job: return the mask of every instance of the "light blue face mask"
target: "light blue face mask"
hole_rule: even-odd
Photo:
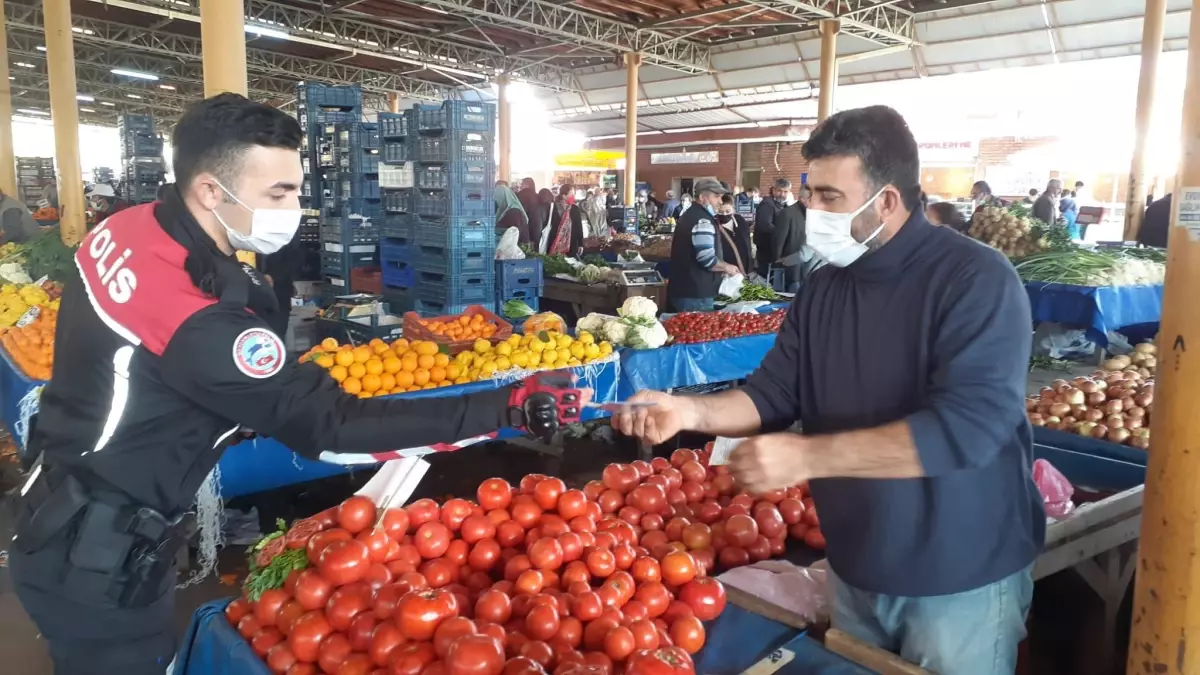
[[[705,207],[704,207],[709,214],[715,216],[715,208],[711,205],[706,203]]]

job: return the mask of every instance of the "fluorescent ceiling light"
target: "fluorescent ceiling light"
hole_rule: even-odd
[[[15,65],[19,67],[29,68],[31,69],[35,67],[33,64],[25,62],[16,62]]]
[[[95,100],[93,96],[82,94],[77,94],[76,97],[77,101],[92,102]]]
[[[245,32],[260,37],[266,37],[280,39],[286,39],[288,35],[287,31],[276,28],[269,28],[261,26],[247,24],[244,27]]]
[[[127,99],[128,98],[140,100],[144,97],[134,94],[126,94]]]
[[[16,111],[27,114],[40,115],[51,115],[48,111],[38,109],[26,108],[20,108]]]
[[[72,31],[75,33],[90,35],[94,35],[94,31],[77,27],[72,27]]]
[[[115,107],[116,104],[111,102],[105,101],[101,101],[100,104],[104,106]]]
[[[81,106],[80,111],[90,113],[94,113],[97,111],[91,108],[82,107]]]
[[[47,48],[43,45],[39,45],[35,47],[38,51],[45,52],[47,51]]]
[[[166,84],[159,84],[158,87],[165,90],[169,90],[173,91],[177,88],[175,86]]]
[[[116,75],[141,79],[152,80],[156,80],[160,79],[157,75],[135,71],[115,68],[110,70],[111,73]]]

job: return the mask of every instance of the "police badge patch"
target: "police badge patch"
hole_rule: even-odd
[[[266,328],[251,328],[242,332],[235,340],[233,347],[233,359],[238,370],[251,378],[263,379],[273,376],[282,368],[286,357],[285,348],[279,337]]]

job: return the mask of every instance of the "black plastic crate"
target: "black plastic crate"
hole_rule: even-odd
[[[307,215],[303,215],[298,231],[298,241],[305,243],[312,243],[320,241],[321,231],[321,222],[319,216]]]
[[[390,139],[403,138],[409,136],[409,116],[405,113],[400,113],[380,112],[377,117],[379,128],[379,135],[382,142]]]
[[[321,260],[321,271],[325,275],[348,279],[352,270],[357,268],[378,266],[378,246],[374,244],[364,245],[352,245],[344,248],[341,244],[326,243],[322,243]],[[328,250],[332,247],[344,250]]]
[[[439,217],[468,217],[481,218],[490,216],[494,217],[495,209],[493,198],[493,185],[485,188],[473,188],[467,187],[446,189],[439,191],[414,191],[415,195],[411,197],[409,205],[410,212],[420,216]]]
[[[376,244],[379,239],[379,230],[372,221],[354,218],[326,217],[320,224],[320,235],[321,241],[339,244]]]
[[[380,171],[379,167],[380,163],[380,156],[378,152],[370,151],[355,152],[350,156],[349,167],[350,171],[359,174],[378,174]]]
[[[495,300],[494,287],[494,278],[493,274],[464,276],[453,280],[451,285],[447,285],[447,279],[442,275],[435,275],[418,271],[414,297],[418,300],[418,307],[423,307],[428,310],[443,308],[438,314],[454,314],[461,313],[466,305],[477,304],[493,309]]]
[[[380,240],[379,248],[381,261],[385,262],[390,261],[408,262],[409,263],[414,262],[420,255],[421,249],[409,240],[405,239],[383,236]]]
[[[418,112],[418,127],[421,132],[452,130],[467,130],[494,133],[496,128],[496,106],[491,103],[455,100],[444,101],[440,108],[421,108]]]
[[[379,232],[380,240],[387,239],[391,239],[398,243],[410,244],[413,243],[413,228],[410,218],[407,214],[385,214],[379,227]]]
[[[154,134],[156,130],[154,117],[149,115],[125,114],[118,117],[118,129],[119,133],[127,133]]]
[[[133,157],[158,157],[163,155],[163,139],[154,137],[135,135],[125,137],[122,144],[122,154],[124,158]]]
[[[353,217],[368,219],[373,223],[381,222],[384,214],[380,200],[353,199],[341,199],[323,206],[326,216],[333,216],[342,218]]]
[[[383,208],[386,213],[391,214],[406,213],[410,212],[412,204],[411,194],[413,190],[390,190],[382,193]]]
[[[362,123],[359,129],[357,147],[362,150],[373,149],[379,149],[381,140],[378,124],[374,123]]]
[[[418,162],[430,163],[475,162],[494,162],[494,148],[495,138],[494,134],[474,131],[448,131],[443,134],[435,136],[419,136],[412,148],[412,159]]]
[[[317,339],[333,338],[343,343],[365,344],[376,338],[389,342],[399,339],[403,333],[402,322],[380,324],[377,315],[362,318],[366,322],[334,316],[320,315],[314,320]],[[326,297],[351,293],[349,281],[342,279],[338,279],[342,284],[326,284],[340,289]],[[397,310],[389,306],[388,311],[396,315]],[[331,312],[337,310],[331,308]]]
[[[361,108],[362,102],[362,91],[361,86],[356,84],[346,85],[328,85],[320,83],[302,82],[297,84],[297,103],[311,109],[324,108],[339,108],[344,109]]]

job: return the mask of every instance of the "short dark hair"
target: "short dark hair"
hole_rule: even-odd
[[[729,192],[721,196],[721,202],[724,206],[724,204],[733,204],[734,202],[733,196]]]
[[[952,203],[946,202],[937,202],[926,207],[933,211],[942,225],[948,226],[958,231],[962,231],[966,223],[965,218]]]
[[[790,180],[786,178],[777,178],[774,182],[774,188],[778,189],[791,190],[792,184]]]
[[[873,191],[890,184],[898,189],[905,207],[911,211],[919,205],[921,191],[918,146],[910,129],[903,117],[895,110],[887,106],[877,105],[836,113],[818,125],[802,148],[802,156],[808,161],[834,156],[856,157],[860,160],[863,172]]]
[[[1084,187],[1084,185],[1085,185],[1083,181],[1077,181],[1073,184],[1077,189],[1080,188]]]
[[[242,154],[252,147],[259,146],[299,150],[303,131],[296,119],[277,109],[233,93],[223,93],[202,100],[188,107],[180,119],[172,135],[173,155],[172,167],[177,184],[186,188],[197,175],[206,172],[214,174],[229,189],[234,189],[231,183],[239,168]]]
[[[977,181],[972,185],[972,190],[977,190],[983,193],[988,194],[993,194],[989,184],[985,181]]]
[[[1040,193],[1039,192],[1036,188],[1033,188],[1029,190],[1029,196],[1036,196]]]

